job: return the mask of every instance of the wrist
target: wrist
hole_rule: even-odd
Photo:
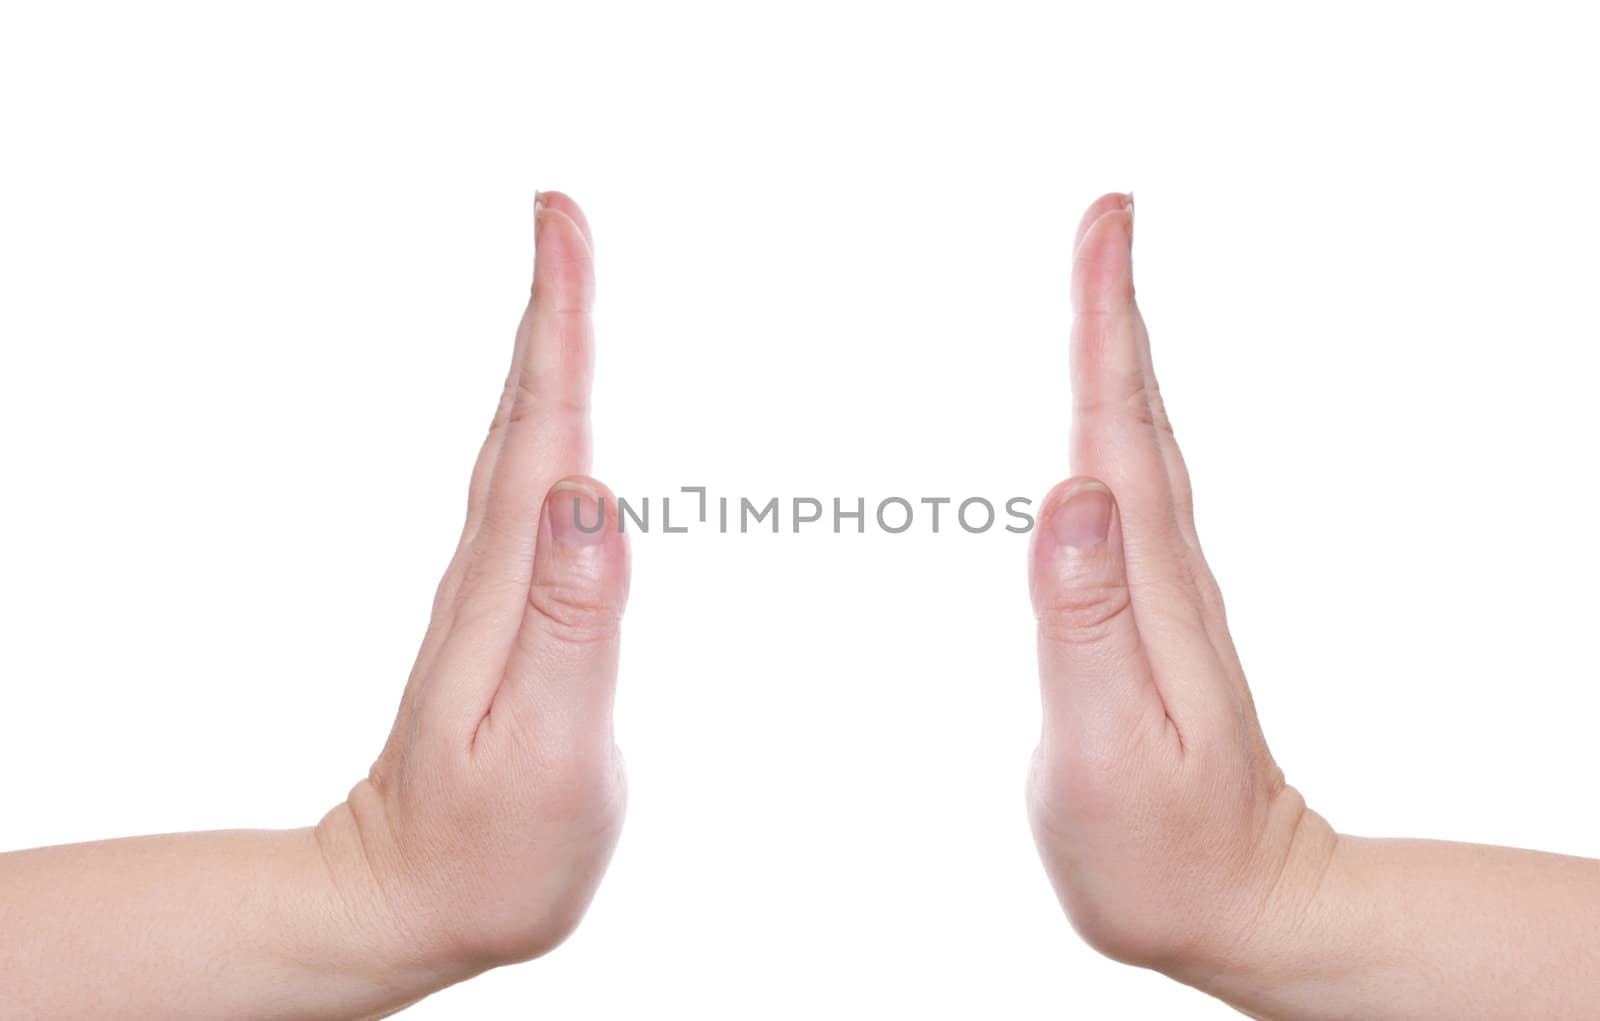
[[[339,944],[335,966],[372,992],[374,1010],[394,1010],[484,970],[453,951],[443,924],[424,908],[423,902],[404,880],[406,873],[396,854],[376,794],[365,781],[353,790],[349,799],[328,812],[312,831],[311,849],[317,858],[327,899],[331,930]]]
[[[1287,787],[1271,809],[1255,861],[1247,870],[1238,901],[1216,915],[1215,929],[1191,951],[1160,970],[1172,977],[1250,1013],[1275,1018],[1278,1005],[1312,1003],[1318,989],[1329,988],[1355,964],[1344,949],[1359,942],[1352,930],[1357,922],[1342,892],[1350,885],[1344,874],[1353,866],[1345,842],[1321,816],[1307,808],[1297,791]]]

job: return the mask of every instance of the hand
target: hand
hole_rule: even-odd
[[[598,483],[576,474],[588,470],[593,262],[587,222],[572,200],[552,192],[537,203],[535,278],[503,395],[471,479],[466,523],[386,745],[367,777],[314,828],[179,833],[19,851],[0,856],[0,1011],[6,1018],[345,1019],[378,1017],[489,967],[540,955],[557,945],[580,920],[611,855],[622,820],[626,789],[610,721],[629,564],[613,498]]]
[[[1078,233],[1071,286],[1076,315],[1072,339],[1073,467],[1080,474],[1051,492],[1031,549],[1031,590],[1037,618],[1044,723],[1029,782],[1030,815],[1041,856],[1066,912],[1089,943],[1110,957],[1192,978],[1227,967],[1292,924],[1312,895],[1337,843],[1332,829],[1287,786],[1266,745],[1228,628],[1220,593],[1201,552],[1193,517],[1189,479],[1153,376],[1148,335],[1134,299],[1130,257],[1133,225],[1132,197],[1108,194],[1089,208]]]
[[[496,965],[538,956],[560,943],[579,922],[609,861],[623,819],[625,778],[611,730],[620,623],[628,582],[628,553],[611,493],[582,474],[590,464],[588,408],[592,361],[593,260],[589,229],[578,206],[560,193],[545,193],[535,207],[536,263],[531,299],[521,323],[505,389],[472,475],[465,529],[435,599],[432,617],[388,742],[369,774],[317,828],[317,837],[355,922],[383,958],[403,960],[433,988]]]
[[[1056,487],[1047,499],[1031,550],[1031,590],[1037,615],[1044,726],[1029,781],[1030,815],[1041,856],[1066,912],[1089,943],[1112,958],[1156,969],[1217,996],[1253,1017],[1301,1021],[1592,1017],[1600,986],[1600,861],[1506,848],[1422,840],[1340,836],[1285,782],[1265,743],[1215,583],[1196,539],[1189,480],[1153,376],[1147,332],[1134,301],[1131,263],[1132,199],[1110,194],[1093,204],[1080,227],[1073,268],[1073,466],[1083,474]]]

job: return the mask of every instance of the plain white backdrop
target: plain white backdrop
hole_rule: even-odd
[[[1034,496],[1067,474],[1067,270],[1079,210],[1107,189],[1137,192],[1136,273],[1163,387],[1196,483],[1200,526],[1275,755],[1311,804],[1346,832],[1483,840],[1600,856],[1595,780],[1597,531],[1592,380],[1600,363],[1593,31],[1562,8],[1521,5],[1513,18],[1452,6],[976,5],[221,5],[9,4],[0,26],[0,848],[192,828],[308,825],[344,796],[379,751],[460,523],[467,473],[495,403],[530,276],[533,192],[558,187],[584,203],[596,235],[599,275],[596,475],[624,495],[657,495],[687,484],[748,496]],[[586,923],[557,953],[441,993],[406,1015],[420,1018],[1233,1017],[1198,994],[1097,958],[1070,931],[1035,860],[1021,796],[1037,711],[1023,536],[909,533],[638,536],[618,708],[633,795],[621,849]]]

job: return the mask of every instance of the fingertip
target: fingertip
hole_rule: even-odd
[[[1030,586],[1036,608],[1049,605],[1060,590],[1080,583],[1091,576],[1102,577],[1114,576],[1120,568],[1120,521],[1114,494],[1105,483],[1091,476],[1074,476],[1053,487],[1041,503],[1042,510],[1031,540]]]
[[[575,474],[563,477],[552,484],[546,496],[544,510],[554,538],[569,545],[580,546],[597,545],[610,536],[620,536],[617,499],[608,487],[587,475]]]
[[[1132,198],[1131,193],[1112,192],[1103,195],[1090,204],[1081,218],[1075,233],[1073,248],[1075,252],[1080,248],[1091,226],[1105,214],[1126,207],[1131,208]]]
[[[1133,298],[1131,255],[1133,216],[1131,202],[1101,213],[1086,229],[1074,256],[1072,295],[1075,308],[1081,313],[1108,312],[1131,305]]]
[[[557,207],[546,204],[536,210],[536,255],[559,254],[569,257],[592,257],[589,241],[579,223],[567,212]]]
[[[550,300],[555,311],[562,312],[587,309],[592,306],[594,283],[593,253],[578,221],[556,205],[546,202],[536,211],[535,246],[536,252],[533,286],[534,298]]]
[[[1075,475],[1058,483],[1047,492],[1040,505],[1042,509],[1035,533],[1035,540],[1074,545],[1083,545],[1075,532],[1063,531],[1059,520],[1071,504],[1082,504],[1078,497],[1085,496],[1097,502],[1101,501],[1115,509],[1115,498],[1109,486],[1099,478],[1091,475]],[[1107,535],[1101,534],[1098,541],[1104,541]]]
[[[623,526],[619,501],[607,486],[587,475],[569,475],[555,482],[547,493],[544,504],[542,532],[551,551],[549,562],[553,569],[577,575],[579,580],[605,591],[614,600],[625,600],[629,570],[629,542]]]
[[[1046,516],[1052,538],[1057,545],[1080,551],[1087,551],[1108,541],[1111,523],[1115,513],[1115,501],[1108,487],[1098,479],[1084,477],[1073,479],[1062,485],[1047,506]]]
[[[593,238],[592,231],[586,216],[577,202],[563,192],[557,191],[539,191],[535,198],[535,211],[536,221],[544,210],[552,210],[561,213],[573,222],[592,252]]]

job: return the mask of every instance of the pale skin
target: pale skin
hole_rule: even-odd
[[[614,512],[591,534],[605,488],[588,477],[593,243],[584,215],[568,197],[549,192],[537,203],[535,279],[502,397],[470,481],[467,517],[388,742],[346,801],[304,830],[172,834],[0,854],[0,1000],[7,1019],[349,1019],[382,1017],[477,972],[548,953],[577,926],[607,865],[621,826],[626,786],[610,723],[629,558]],[[1099,951],[1203,989],[1256,1018],[1298,1021],[1589,1017],[1600,998],[1600,862],[1497,847],[1340,836],[1287,785],[1267,748],[1194,525],[1188,476],[1162,406],[1131,281],[1132,200],[1109,194],[1092,205],[1079,228],[1073,271],[1073,477],[1046,497],[1030,549],[1030,582],[1038,620],[1044,726],[1028,784],[1030,817],[1046,869],[1074,926]]]
[[[628,583],[628,551],[608,491],[588,477],[593,277],[592,242],[584,215],[568,197],[548,192],[535,204],[536,268],[503,395],[471,477],[465,528],[436,596],[432,616],[388,741],[367,776],[317,824],[300,830],[187,833],[30,850],[0,856],[0,1012],[8,1019],[344,1019],[381,1017],[490,967],[540,956],[560,943],[581,919],[609,860],[621,825],[627,790],[611,724],[621,619]],[[599,519],[599,497],[612,508],[599,532],[585,533]]]
[[[1420,840],[1368,839],[1339,834],[1287,784],[1268,750],[1226,621],[1220,592],[1203,557],[1195,529],[1190,483],[1153,375],[1149,338],[1135,301],[1131,270],[1132,198],[1109,194],[1090,206],[1078,231],[1073,270],[1073,477],[1050,492],[1030,548],[1030,583],[1036,613],[1044,724],[1027,785],[1030,816],[1042,859],[1064,909],[1085,940],[1111,958],[1157,970],[1218,997],[1250,1016],[1277,1021],[1388,1021],[1592,1018],[1600,999],[1600,861],[1505,848]]]

